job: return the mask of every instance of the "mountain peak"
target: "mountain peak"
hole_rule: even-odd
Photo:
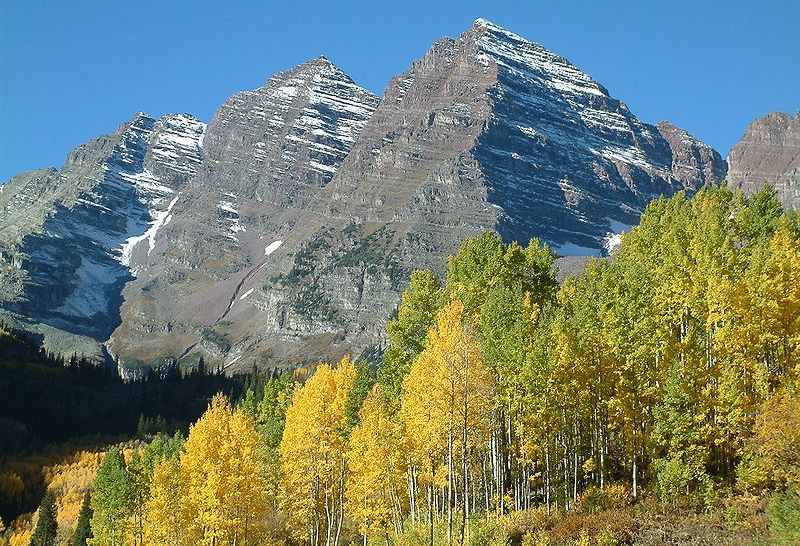
[[[266,86],[271,81],[275,80],[300,78],[303,79],[311,78],[314,82],[318,82],[322,80],[330,80],[339,81],[349,85],[356,85],[352,78],[344,71],[323,55],[319,55],[294,67],[278,73],[268,80]]]
[[[501,28],[496,25],[487,19],[481,17],[474,20],[473,27],[476,28]]]
[[[544,47],[519,35],[484,18],[477,18],[473,24],[472,29],[483,35],[490,34],[496,39],[508,40],[532,45],[538,48],[545,49]]]
[[[127,362],[149,364],[180,357],[186,365],[200,357],[233,370],[243,355],[268,355],[277,362],[303,362],[334,352],[382,346],[385,318],[396,305],[408,271],[419,266],[442,272],[447,258],[468,237],[492,228],[507,241],[538,238],[562,255],[597,254],[618,234],[636,223],[649,199],[721,179],[722,160],[672,124],[645,125],[592,78],[560,56],[483,18],[458,37],[441,39],[390,83],[382,100],[361,87],[323,55],[273,75],[262,87],[233,94],[220,108],[208,126],[186,115],[166,116],[154,122],[143,113],[111,135],[79,147],[60,172],[40,172],[14,182],[32,203],[52,187],[72,192],[23,209],[15,202],[14,217],[0,218],[0,255],[35,258],[36,283],[0,282],[0,306],[69,332],[90,333]],[[231,340],[227,348],[209,341],[208,331]],[[3,289],[13,290],[14,300],[3,300]],[[28,218],[38,209],[35,226]]]
[[[147,113],[142,111],[139,111],[133,115],[129,121],[129,123],[134,124],[143,121],[155,121],[155,119]]]
[[[320,55],[316,57],[305,62],[300,64],[299,66],[317,67],[324,68],[329,68],[338,69],[328,58],[323,55]]]

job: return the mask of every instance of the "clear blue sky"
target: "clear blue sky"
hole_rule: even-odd
[[[637,117],[653,124],[665,118],[685,128],[726,155],[752,119],[776,109],[793,113],[800,110],[800,3],[792,0],[666,1],[412,1],[215,1],[152,0],[122,1],[0,0],[0,182],[23,170],[61,165],[67,151],[85,140],[110,131],[140,110],[157,116],[170,112],[189,112],[208,122],[220,104],[232,93],[261,85],[270,75],[323,53],[362,85],[380,94],[391,76],[406,69],[438,36],[456,36],[482,16],[566,57],[609,89],[612,95],[625,101]]]

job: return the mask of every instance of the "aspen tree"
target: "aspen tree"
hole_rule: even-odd
[[[215,395],[207,412],[191,427],[180,462],[181,511],[188,525],[186,530],[187,540],[194,544],[200,544],[209,546],[257,544],[260,539],[260,525],[265,509],[263,494],[265,487],[259,471],[258,437],[252,421],[240,410],[233,411],[223,395]]]
[[[280,492],[280,504],[288,519],[289,526],[296,539],[309,541],[313,544],[338,545],[344,525],[344,506],[345,484],[348,475],[346,458],[347,438],[346,402],[357,372],[349,357],[344,357],[335,369],[326,364],[320,364],[312,377],[301,387],[296,390],[286,414],[286,422],[279,450],[282,481]]]
[[[352,520],[357,523],[366,545],[369,533],[381,531],[387,533],[402,516],[401,511],[405,503],[402,498],[405,481],[405,471],[400,450],[398,425],[390,420],[385,408],[380,386],[376,386],[368,394],[359,413],[359,422],[350,435],[347,455],[349,471],[346,489],[346,509]]]

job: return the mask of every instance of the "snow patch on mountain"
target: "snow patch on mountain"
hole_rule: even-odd
[[[150,224],[150,227],[143,234],[130,237],[122,244],[121,251],[120,263],[126,266],[130,266],[131,258],[134,249],[138,243],[146,239],[149,240],[149,244],[147,253],[148,257],[155,247],[155,240],[159,229],[170,221],[171,217],[170,213],[176,202],[178,201],[179,195],[176,195],[170,202],[164,211],[154,211],[154,218]]]
[[[77,283],[76,287],[62,305],[54,311],[64,315],[89,319],[105,311],[108,303],[107,288],[120,281],[120,269],[115,270],[104,264],[97,263],[87,258],[83,257],[80,265],[76,271]]]
[[[283,241],[281,240],[276,240],[268,245],[265,249],[265,255],[268,256],[274,252],[282,245]]]
[[[610,254],[616,252],[620,247],[623,235],[631,230],[633,226],[610,218],[606,218],[610,231],[608,231],[602,242],[605,251]]]
[[[254,289],[252,288],[248,290],[243,294],[241,295],[239,299],[242,300],[243,300],[247,297],[253,293]]]

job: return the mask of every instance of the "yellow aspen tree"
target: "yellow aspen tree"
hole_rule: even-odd
[[[421,504],[417,487],[425,487],[427,492],[426,504],[427,504],[430,544],[433,545],[434,507],[434,493],[444,484],[442,463],[447,453],[447,403],[446,392],[439,383],[440,374],[436,374],[422,359],[422,355],[411,367],[403,382],[403,396],[401,402],[400,414],[409,463],[411,467],[411,481],[410,496],[413,510],[418,509]]]
[[[240,410],[233,411],[227,400],[221,395],[217,395],[204,415],[191,428],[180,463],[180,484],[183,500],[181,508],[187,524],[187,539],[190,543],[212,546],[226,545],[244,546],[258,543],[261,537],[260,525],[266,508],[263,496],[265,485],[259,471],[258,437],[252,421]]]
[[[769,254],[759,282],[762,324],[763,331],[775,362],[775,372],[779,375],[787,374],[795,379],[800,378],[800,239],[793,233],[788,220],[783,219],[769,243]]]
[[[180,480],[180,464],[178,458],[168,458],[158,463],[154,468],[150,486],[150,494],[145,505],[144,543],[165,546],[180,546],[184,544],[184,532],[185,524],[181,511]]]
[[[347,422],[345,410],[348,394],[356,377],[356,370],[349,358],[345,356],[335,369],[327,364],[320,364],[314,374],[303,387],[296,390],[286,414],[286,422],[279,450],[282,482],[279,494],[281,507],[287,516],[289,529],[296,540],[309,541],[314,544],[338,545],[344,523],[344,499],[347,470],[346,452],[347,446]]]
[[[346,512],[353,521],[357,523],[366,546],[369,534],[381,531],[388,534],[393,524],[397,524],[402,516],[403,501],[401,497],[405,482],[397,424],[390,420],[387,413],[380,387],[375,385],[367,396],[359,413],[359,423],[351,432],[347,455],[349,472],[346,488]]]
[[[455,505],[460,504],[462,521],[462,544],[468,513],[469,469],[470,457],[477,451],[486,449],[492,425],[491,420],[494,396],[494,379],[484,363],[481,347],[473,330],[463,319],[464,308],[459,300],[453,299],[438,314],[436,327],[430,332],[428,344],[412,367],[404,385],[404,395],[401,412],[411,451],[412,459],[420,468],[429,485],[429,495],[433,495],[433,488],[444,474],[447,492],[448,543],[453,541],[453,521]],[[461,491],[460,503],[456,501],[458,484]],[[429,499],[429,520],[433,519]]]

